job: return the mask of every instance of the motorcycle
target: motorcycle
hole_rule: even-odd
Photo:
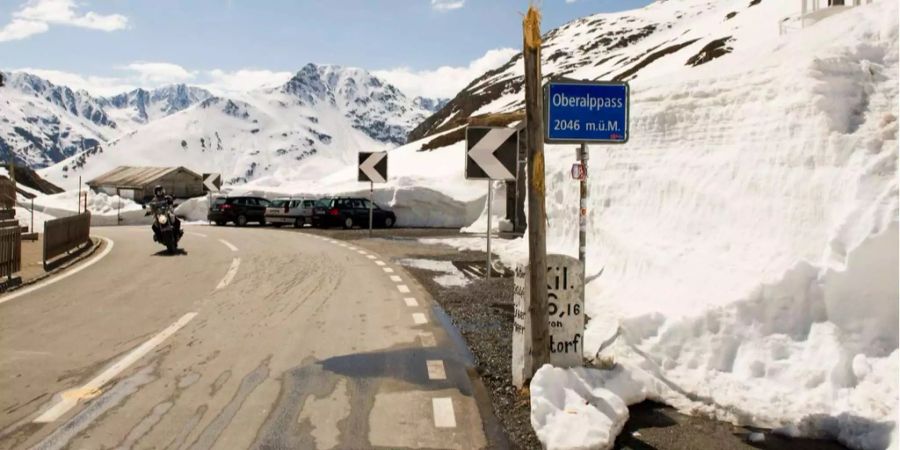
[[[179,219],[175,216],[172,198],[167,198],[165,202],[154,204],[150,211],[145,214],[148,215],[153,214],[154,216],[152,227],[154,234],[153,238],[155,242],[165,245],[168,253],[175,253],[178,248],[178,242],[182,236],[183,232],[180,228],[179,223]]]

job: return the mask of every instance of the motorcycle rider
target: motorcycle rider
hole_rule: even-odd
[[[153,190],[154,196],[152,200],[147,203],[150,209],[150,214],[156,215],[161,206],[172,206],[174,199],[170,196],[166,195],[165,190],[161,185],[156,185]],[[173,214],[174,220],[173,227],[179,239],[183,236],[183,232],[180,226],[180,219]],[[154,234],[154,239],[155,241],[159,231],[154,220],[152,227]]]

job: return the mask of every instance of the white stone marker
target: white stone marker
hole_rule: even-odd
[[[547,255],[548,322],[550,333],[550,363],[557,367],[578,367],[583,365],[583,345],[584,323],[583,285],[581,263],[575,258],[563,255]],[[512,360],[513,382],[515,386],[521,388],[534,371],[531,353],[531,315],[529,309],[529,265],[518,264],[515,271],[514,288],[514,314]]]

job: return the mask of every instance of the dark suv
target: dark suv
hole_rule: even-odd
[[[261,225],[265,225],[265,216],[266,208],[271,204],[268,200],[259,197],[241,196],[234,197],[215,197],[208,211],[208,220],[218,225],[224,225],[228,222],[232,222],[239,226],[244,226],[251,222],[257,222]]]
[[[364,198],[337,197],[318,200],[313,212],[313,225],[317,227],[327,227],[340,226],[346,228],[357,226],[367,228],[369,223],[369,200]],[[372,203],[373,227],[392,227],[396,222],[396,216],[392,211],[382,208]]]

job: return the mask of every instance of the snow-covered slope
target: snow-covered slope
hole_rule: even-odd
[[[8,84],[0,90],[0,156],[5,162],[11,153],[15,156],[16,161],[24,165],[35,168],[47,166],[120,134],[116,122],[106,113],[101,102],[83,91],[74,91],[64,86],[58,86],[36,76],[25,73],[4,74]]]
[[[381,150],[403,142],[408,132],[431,112],[420,102],[407,97],[394,87],[360,69],[308,64],[283,86],[235,95],[230,98],[212,96],[185,110],[153,121],[111,142],[100,151],[90,151],[76,155],[42,171],[42,176],[61,186],[72,186],[79,175],[88,180],[119,165],[148,165],[171,164],[183,165],[199,172],[221,172],[228,184],[242,183],[267,176],[296,180],[314,180],[345,167],[355,166],[358,151]]]
[[[99,103],[103,106],[107,114],[113,118],[121,129],[126,131],[181,111],[186,109],[212,96],[209,92],[203,89],[182,84],[178,84],[150,90],[140,88],[114,96],[99,99]]]
[[[587,271],[598,278],[587,286],[589,317],[585,353],[590,358],[617,329],[621,337],[603,355],[658,380],[643,387],[642,396],[746,424],[776,428],[782,432],[835,438],[854,448],[885,449],[897,416],[898,376],[898,183],[898,10],[896,1],[886,0],[850,9],[802,29],[780,34],[780,23],[799,14],[799,3],[776,0],[667,0],[635,11],[582,18],[545,35],[544,74],[578,79],[629,80],[632,89],[630,142],[620,146],[592,146]],[[520,57],[478,79],[410,135],[418,145],[439,141],[426,154],[454,154],[462,164],[463,142],[453,143],[454,129],[472,116],[516,111],[522,105],[522,61]],[[567,175],[576,155],[574,146],[547,145],[546,154],[549,251],[577,256],[578,185]],[[527,254],[524,240],[502,249],[512,259]],[[563,428],[542,435],[566,437]],[[564,424],[567,410],[554,417]],[[447,132],[438,141],[435,131]]]
[[[563,77],[572,79],[632,81],[663,77],[668,74],[678,74],[679,79],[694,73],[708,73],[705,68],[711,64],[717,72],[743,70],[744,57],[736,55],[756,51],[769,51],[773,43],[783,39],[779,36],[782,23],[794,23],[800,12],[800,2],[772,0],[722,1],[700,0],[661,0],[639,10],[589,16],[571,22],[545,33],[542,49],[542,72],[546,79]],[[523,88],[523,66],[521,54],[517,54],[504,65],[476,79],[435,115],[430,117],[411,133],[410,141],[464,124],[469,117],[485,114],[516,111],[524,107]],[[824,5],[826,0],[817,0]],[[791,40],[789,35],[782,40]]]

